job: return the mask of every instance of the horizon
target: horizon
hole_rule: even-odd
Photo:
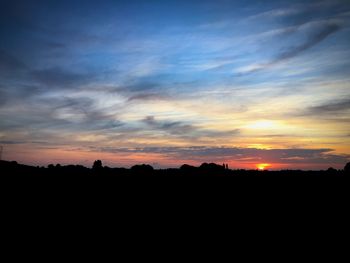
[[[350,160],[350,0],[269,1],[247,0],[186,0],[115,1],[71,0],[3,0],[0,6],[0,144],[3,148],[1,159],[31,165],[46,166],[50,164],[78,164],[90,167],[95,160],[101,160],[108,167],[128,167],[144,163],[159,169],[179,167],[183,164],[198,166],[203,163],[227,163],[231,169],[310,170],[342,169]]]
[[[349,162],[339,169],[335,169],[334,167],[328,167],[327,169],[317,170],[307,169],[309,170],[285,168],[287,169],[268,169],[272,166],[269,164],[259,164],[254,168],[250,168],[230,167],[224,163],[222,164],[210,162],[206,162],[196,165],[183,164],[177,167],[154,167],[150,164],[144,163],[139,163],[132,165],[128,167],[120,166],[111,166],[107,165],[101,160],[95,160],[91,165],[75,164],[71,163],[63,164],[58,163],[54,164],[49,164],[45,166],[41,165],[35,165],[31,164],[19,163],[16,161],[0,160],[0,162],[12,165],[21,166],[23,165],[35,168],[46,169],[66,167],[74,166],[77,167],[81,167],[94,170],[95,168],[96,162],[101,162],[101,163],[96,166],[100,166],[97,169],[105,168],[116,169],[122,169],[131,170],[137,167],[142,167],[146,166],[146,170],[150,168],[156,170],[182,170],[184,166],[188,166],[184,169],[198,168],[202,168],[206,166],[204,169],[208,170],[208,166],[210,166],[212,170],[216,169],[226,171],[247,171],[270,172],[283,172],[287,171],[296,172],[300,171],[303,172],[328,172],[332,173],[336,171],[348,173],[350,162]]]

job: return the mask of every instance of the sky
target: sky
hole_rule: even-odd
[[[185,163],[195,165],[205,162],[228,163],[230,168],[255,169],[264,166],[270,169],[325,169],[332,167],[340,169],[350,160],[350,0],[289,1],[233,0],[152,0],[144,1],[130,0],[68,1],[0,0],[0,143],[3,147],[3,159],[34,165],[47,165],[51,163],[91,165],[97,158],[103,160],[104,165],[115,167],[129,167],[135,164],[146,163],[158,168],[177,167]]]

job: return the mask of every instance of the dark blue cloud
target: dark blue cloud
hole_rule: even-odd
[[[48,68],[50,69],[36,70],[32,70],[30,73],[34,80],[45,86],[48,89],[57,88],[64,89],[74,87],[78,87],[82,84],[86,84],[91,82],[93,80],[94,76],[91,74],[82,73],[78,73],[59,68]]]
[[[228,137],[233,137],[239,135],[240,131],[239,129],[232,130],[226,131],[217,131],[209,129],[204,129],[191,124],[192,123],[187,123],[179,121],[167,121],[169,120],[161,121],[157,120],[154,116],[146,116],[142,121],[149,127],[153,129],[158,131],[162,131],[170,134],[171,135],[179,136],[197,139],[204,137],[221,137],[219,138]]]
[[[149,116],[144,119],[143,118],[143,122],[152,128],[156,129],[157,130],[161,130],[177,135],[189,135],[197,130],[197,128],[192,125],[186,124],[178,121],[174,122],[164,121],[157,121],[154,116]]]
[[[346,111],[347,113],[350,109],[350,99],[343,99],[345,100],[333,101],[329,101],[328,103],[317,106],[315,106],[308,108],[304,114],[322,117],[326,115],[332,115],[330,116],[338,115],[347,116]]]
[[[27,69],[26,65],[21,61],[12,55],[5,51],[0,49],[0,74],[16,72],[16,71],[23,70]]]

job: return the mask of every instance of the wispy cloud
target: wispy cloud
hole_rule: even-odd
[[[38,98],[32,99],[35,104],[22,109],[12,105],[6,111],[16,111],[17,115],[12,118],[8,118],[0,123],[0,129],[4,131],[13,131],[25,129],[38,130],[38,132],[52,131],[59,132],[68,131],[72,132],[83,131],[93,131],[114,129],[120,127],[124,124],[116,118],[115,114],[108,109],[97,107],[93,99],[85,97],[49,97],[47,98]],[[30,114],[30,119],[26,116]]]
[[[161,130],[171,133],[169,134],[179,135],[183,135],[190,134],[197,130],[194,126],[180,122],[157,121],[154,116],[149,116],[144,119],[143,118],[143,122],[152,128],[156,129],[157,130]]]
[[[133,95],[128,98],[129,103],[130,102],[135,101],[150,101],[165,100],[169,100],[170,98],[169,96],[156,93],[138,93],[140,94]]]
[[[240,133],[240,129],[236,129],[227,131],[223,131],[217,130],[217,131],[209,129],[201,128],[195,125],[194,125],[179,121],[161,121],[157,120],[154,116],[148,116],[142,120],[148,126],[153,129],[166,132],[172,135],[177,135],[199,139],[203,137],[208,137],[208,136],[220,138],[225,137],[231,137],[236,136]]]
[[[0,50],[0,74],[3,73],[12,72],[16,71],[23,70],[27,69],[26,65],[20,60],[14,56],[3,50]]]
[[[284,60],[292,58],[298,55],[302,52],[307,50],[313,47],[318,44],[324,40],[332,34],[340,30],[340,26],[339,26],[335,24],[331,24],[327,25],[319,31],[315,32],[314,34],[309,36],[306,42],[298,46],[290,48],[290,49],[280,54],[271,62],[269,63],[274,64],[280,62]]]
[[[244,74],[251,73],[265,69],[293,58],[317,45],[333,34],[340,30],[341,28],[338,24],[328,23],[327,24],[317,28],[308,33],[308,36],[306,40],[298,45],[291,47],[284,51],[280,53],[274,58],[270,61],[265,63],[258,64],[258,63],[245,66],[239,69],[238,72]]]
[[[274,19],[280,17],[284,17],[299,14],[303,12],[304,12],[303,8],[297,7],[290,7],[288,8],[273,9],[268,11],[267,11],[248,17],[247,20],[264,19]]]
[[[47,89],[57,88],[58,87],[61,89],[75,87],[75,88],[82,84],[91,82],[94,76],[92,74],[82,73],[77,73],[72,71],[59,68],[48,68],[50,69],[37,70],[33,70],[29,73],[33,76],[34,80],[38,81],[40,84],[45,85]]]
[[[323,117],[321,116],[328,115],[336,115],[340,114],[344,117],[344,114],[350,110],[350,99],[344,99],[346,100],[333,101],[326,104],[315,106],[308,108],[304,114],[318,116]]]

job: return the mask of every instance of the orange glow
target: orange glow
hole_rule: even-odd
[[[256,167],[260,170],[262,171],[267,169],[271,167],[271,164],[265,163],[260,163],[262,164],[257,164]]]

